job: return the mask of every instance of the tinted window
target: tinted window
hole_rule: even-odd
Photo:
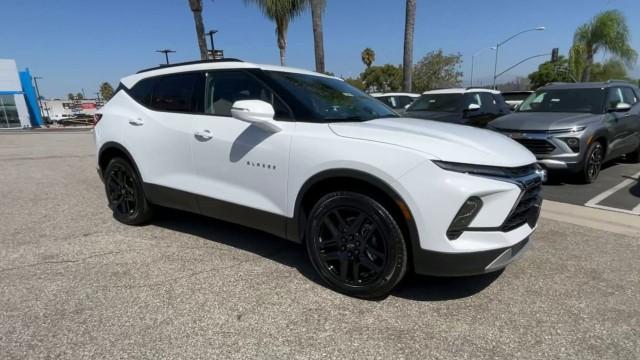
[[[291,119],[292,117],[288,108],[274,93],[261,82],[249,73],[242,71],[217,71],[208,73],[207,78],[206,91],[205,95],[206,99],[206,113],[222,116],[231,116],[231,108],[234,102],[240,100],[262,100],[269,103],[274,107],[275,114],[274,119]]]
[[[501,94],[493,94],[493,98],[501,113],[508,113],[510,112],[510,108],[509,104],[507,104],[505,100]]]
[[[491,114],[496,114],[500,111],[491,93],[485,92],[479,94],[482,100],[483,106],[483,110]]]
[[[274,83],[295,100],[291,102],[301,104],[305,111],[300,120],[317,122],[364,121],[386,117],[395,117],[399,116],[382,103],[343,81],[335,78],[306,74],[283,72],[268,71],[265,72]]]
[[[466,94],[465,95],[465,100],[464,109],[468,108],[469,105],[474,104],[480,106],[482,106],[483,102],[480,93],[468,93]]]
[[[203,100],[202,89],[204,85],[204,77],[203,73],[197,72],[192,73],[186,73],[163,76],[158,78],[154,88],[150,108],[161,111],[200,113],[203,111]]]
[[[133,99],[142,104],[146,106],[150,105],[153,88],[156,82],[156,78],[149,78],[138,81],[128,92]]]
[[[537,91],[525,100],[517,110],[519,112],[553,112],[586,113],[602,113],[605,96],[605,90],[600,88],[583,88],[581,89],[559,89],[541,90]]]
[[[636,95],[632,89],[627,87],[623,87],[625,88],[622,88],[622,92],[623,98],[625,103],[632,105],[633,105],[638,102],[637,96]]]
[[[423,111],[446,112],[455,112],[460,111],[460,106],[463,99],[463,94],[424,94],[410,105],[407,111]]]
[[[401,96],[400,99],[399,104],[400,102],[400,107],[402,108],[409,104],[410,104],[413,102],[413,98],[408,96]]]
[[[531,93],[529,92],[505,92],[507,93],[502,93],[502,96],[505,100],[510,101],[522,101],[526,99]]]
[[[389,106],[393,108],[397,108],[399,107],[398,102],[396,97],[392,96],[383,96],[381,97],[376,97],[376,98],[384,103]]]

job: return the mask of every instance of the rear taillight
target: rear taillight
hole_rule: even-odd
[[[98,123],[101,119],[103,116],[103,114],[97,113],[95,113],[94,116],[94,126],[98,124]]]

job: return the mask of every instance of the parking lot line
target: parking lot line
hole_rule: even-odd
[[[595,208],[626,213],[636,215],[640,215],[640,203],[630,210],[617,208],[608,206],[600,205],[598,204],[615,193],[633,184],[639,180],[636,179],[640,178],[640,172],[635,174],[630,178],[607,190],[596,196],[587,202],[584,206]]]

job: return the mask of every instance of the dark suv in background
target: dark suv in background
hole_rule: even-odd
[[[474,88],[453,88],[434,90],[425,92],[407,108],[403,115],[406,117],[418,118],[481,127],[485,127],[489,122],[499,117],[510,113],[509,106],[498,91],[486,89]]]
[[[496,120],[490,124],[489,128],[501,132],[519,142],[535,154],[540,164],[551,170],[568,170],[576,174],[583,182],[590,183],[596,179],[604,162],[625,155],[630,161],[639,162],[640,155],[640,90],[635,86],[622,80],[596,83],[553,83],[540,88],[523,102],[514,113]]]

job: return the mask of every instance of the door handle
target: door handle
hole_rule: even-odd
[[[130,125],[135,126],[139,126],[144,125],[144,120],[143,122],[142,118],[138,118],[134,119],[131,119],[128,121]]]
[[[202,140],[208,140],[212,139],[213,136],[210,130],[205,129],[205,130],[200,131],[196,131],[194,134],[197,139]]]

